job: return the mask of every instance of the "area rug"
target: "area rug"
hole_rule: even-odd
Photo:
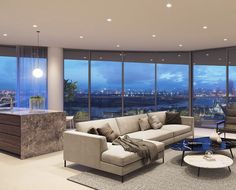
[[[181,152],[175,151],[168,148],[165,152],[165,163],[157,162],[147,167],[138,170],[126,176],[124,183],[121,183],[120,179],[118,176],[110,174],[96,170],[84,171],[77,175],[72,177],[68,178],[68,180],[94,189],[101,190],[211,190],[231,190],[236,189],[236,164],[234,163],[231,167],[232,173],[229,172],[228,168],[218,169],[201,169],[200,177],[197,177],[197,168],[192,167],[185,164],[181,167],[180,164],[181,156]],[[230,157],[229,151],[219,152]],[[236,152],[234,148],[234,155],[236,155]]]

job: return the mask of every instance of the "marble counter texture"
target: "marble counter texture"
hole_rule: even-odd
[[[21,159],[23,159],[40,155],[53,152],[62,150],[63,148],[63,141],[62,143],[63,134],[66,124],[65,113],[61,112],[49,112],[51,113],[44,114],[40,114],[22,115],[21,118]]]
[[[8,107],[6,108],[1,108],[0,110],[0,114],[4,114],[17,115],[28,115],[41,114],[52,113],[59,112],[61,111],[51,110],[31,110],[27,108],[13,108],[13,110],[9,110],[11,109]]]
[[[51,110],[42,110],[32,111],[25,109],[21,110],[5,111],[0,111],[0,122],[2,126],[1,132],[3,137],[7,136],[9,140],[12,139],[8,146],[9,150],[2,146],[3,149],[11,152],[11,147],[14,146],[14,153],[20,154],[20,158],[23,159],[41,155],[44,154],[62,150],[63,148],[63,144],[62,140],[64,131],[66,126],[66,117],[64,112],[60,112]],[[15,146],[14,144],[14,139],[19,138]],[[14,133],[8,129],[15,129]],[[4,142],[4,139],[0,139],[0,142]],[[15,133],[19,130],[19,134]],[[4,133],[4,126],[6,131]]]

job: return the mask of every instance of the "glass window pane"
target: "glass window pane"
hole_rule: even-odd
[[[176,111],[181,112],[181,115],[188,115],[188,111],[189,93],[188,89],[189,87],[189,66],[187,65],[175,64],[157,64],[157,109],[160,110],[166,111],[167,110],[172,111]]]
[[[125,93],[124,102],[124,114],[127,115],[131,115],[149,112],[155,110],[155,64],[145,63],[129,62],[125,62],[124,69],[124,95]]]
[[[65,59],[64,62],[64,109],[67,113],[69,115],[75,115],[75,120],[81,121],[90,119],[89,118],[88,101],[88,60],[77,60]]]
[[[14,103],[16,103],[16,99],[17,83],[17,61],[16,57],[2,56],[0,56],[0,100],[2,97],[11,96],[13,99]],[[3,100],[1,101],[0,102],[0,107],[8,107],[10,106],[10,102],[7,100]]]
[[[216,121],[220,120],[224,118],[223,110],[221,108],[222,105],[225,105],[226,101],[226,53],[225,49],[221,49],[217,50],[212,50],[196,52],[193,57],[195,65],[194,64],[193,83],[193,111],[195,119],[195,126],[202,127],[209,127],[216,128]]]
[[[122,62],[114,61],[108,61],[103,59],[106,57],[97,55],[102,60],[92,60],[91,63],[91,119],[96,119],[116,117],[121,116],[122,112],[122,97],[121,99],[122,91]]]
[[[229,82],[228,86],[229,94],[229,102],[236,102],[236,48],[230,48],[229,51]]]

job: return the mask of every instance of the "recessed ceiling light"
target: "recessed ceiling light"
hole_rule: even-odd
[[[205,29],[209,28],[206,26],[201,27],[204,29]]]
[[[113,20],[110,18],[105,19],[109,22],[111,22]]]
[[[87,59],[86,55],[85,57],[82,58]]]
[[[166,6],[167,8],[171,8],[172,6],[172,4],[171,3],[167,3]]]
[[[161,59],[162,62],[166,61],[164,60],[166,59]]]
[[[224,41],[228,41],[228,39],[226,38],[224,38]]]
[[[99,59],[103,59],[103,57],[99,57]]]
[[[177,45],[180,47],[183,47],[183,45],[181,44]]]
[[[78,37],[81,39],[82,39],[85,37],[83,36]]]
[[[5,37],[9,34],[4,33],[3,36]]]
[[[178,54],[178,57],[181,57],[181,54]]]
[[[223,58],[218,58],[219,61],[223,60],[221,59]]]
[[[206,56],[209,56],[208,52],[207,54],[206,52]]]
[[[116,47],[120,47],[119,43],[118,45],[117,43]]]
[[[155,38],[157,36],[154,34],[152,34],[152,37]]]
[[[34,28],[37,28],[39,26],[37,25],[33,25]]]
[[[151,63],[153,60],[154,59],[150,59]]]

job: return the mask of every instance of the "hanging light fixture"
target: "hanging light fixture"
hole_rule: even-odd
[[[36,66],[34,70],[32,71],[32,75],[36,78],[41,78],[43,75],[43,71],[44,70],[40,69],[39,64],[39,37],[40,31],[37,31],[37,41],[38,45],[36,55],[36,60],[37,58],[36,62]]]

